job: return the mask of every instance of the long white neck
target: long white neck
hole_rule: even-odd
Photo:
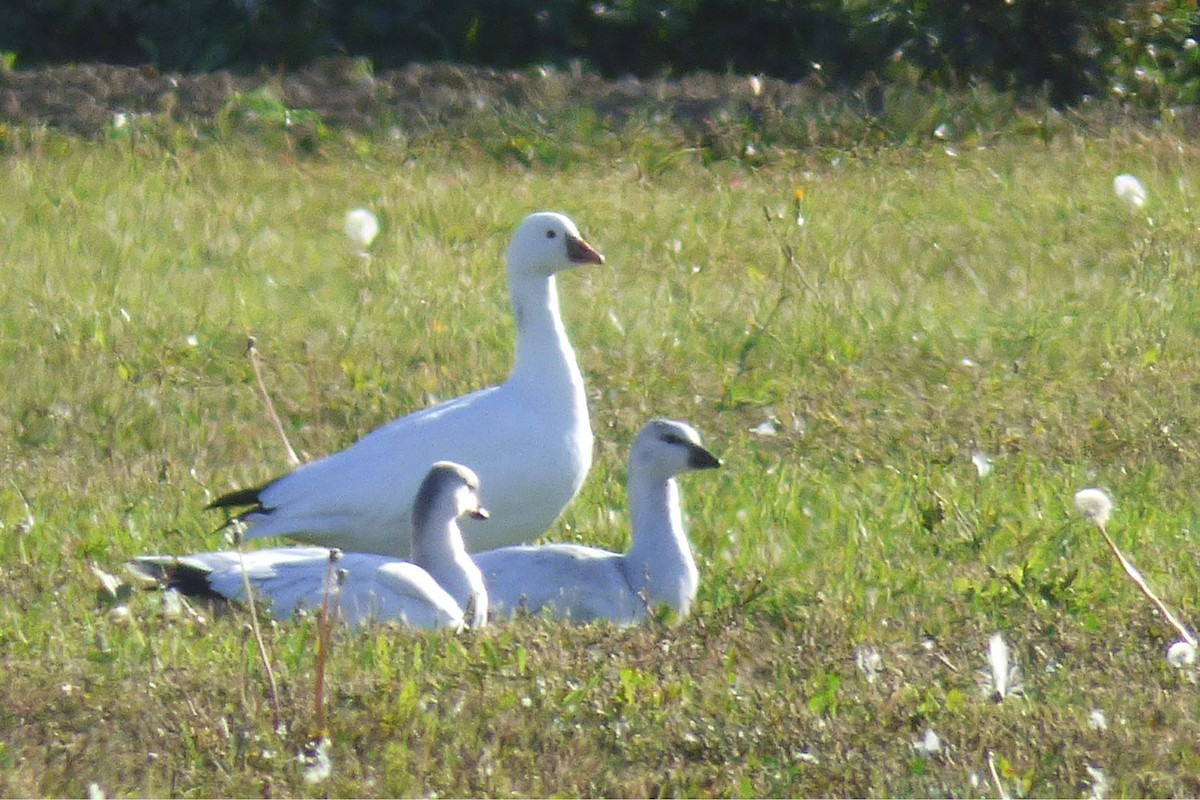
[[[631,464],[628,482],[629,506],[632,528],[632,541],[623,563],[626,578],[634,592],[644,591],[651,607],[665,603],[679,616],[687,614],[698,585],[698,573],[684,528],[678,488],[675,480],[642,474]]]
[[[482,574],[464,548],[460,527],[455,519],[445,524],[442,532],[425,531],[423,536],[414,536],[411,552],[412,563],[424,568],[430,575],[459,605],[466,612],[473,610],[473,619],[468,617],[466,621],[470,627],[482,627],[486,622],[488,605],[486,589]]]
[[[515,275],[510,272],[509,281],[513,313],[516,329],[516,355],[509,381],[520,383],[530,383],[541,392],[547,391],[547,383],[560,382],[566,390],[577,391],[582,397],[583,383],[574,352],[570,344],[560,314],[555,277],[532,277]]]

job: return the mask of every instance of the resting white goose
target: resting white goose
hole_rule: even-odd
[[[469,468],[449,462],[433,464],[415,496],[411,562],[374,554],[343,553],[333,567],[346,572],[338,595],[341,618],[352,625],[391,621],[422,628],[484,626],[488,612],[487,594],[480,572],[466,552],[458,522],[461,516],[486,519],[489,513],[479,503],[478,478]],[[300,609],[320,609],[327,592],[331,555],[329,548],[308,546],[265,549],[240,554],[231,550],[183,556],[142,556],[129,561],[130,570],[188,594],[235,600],[244,600],[244,575],[249,579],[257,602],[268,604],[275,619],[283,619]]]
[[[571,219],[559,213],[543,212],[528,215],[516,229],[507,252],[507,274],[516,330],[516,354],[511,373],[503,384],[452,399],[401,418],[372,431],[350,447],[309,464],[260,487],[234,492],[215,500],[209,508],[254,506],[240,515],[251,537],[283,535],[344,550],[399,555],[408,554],[408,538],[394,532],[410,530],[411,499],[429,463],[443,458],[468,465],[479,474],[492,517],[486,527],[465,523],[464,536],[469,551],[532,540],[542,534],[576,495],[591,465],[593,442],[582,377],[560,316],[555,273],[579,264],[602,264],[605,258],[583,240]]]
[[[482,572],[489,596],[489,606],[494,615],[510,616],[520,608],[576,622],[606,620],[624,626],[646,619],[650,610],[665,604],[680,618],[687,614],[698,586],[698,573],[683,524],[678,487],[674,476],[682,472],[720,467],[721,461],[701,445],[699,434],[686,423],[653,419],[644,426],[632,444],[628,468],[628,501],[632,527],[631,544],[627,552],[620,554],[592,547],[565,543],[506,547],[473,555]]]

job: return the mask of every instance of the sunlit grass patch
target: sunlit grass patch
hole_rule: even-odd
[[[1200,590],[1193,511],[1199,430],[1194,146],[1165,134],[1114,134],[970,146],[789,153],[762,164],[645,149],[537,142],[529,159],[421,142],[363,148],[332,138],[314,155],[229,137],[179,145],[146,137],[87,143],[63,137],[0,159],[0,278],[8,301],[0,315],[0,445],[6,472],[0,487],[0,654],[9,677],[1,696],[0,793],[9,794],[178,794],[997,795],[1081,795],[1105,779],[1110,794],[1187,795],[1200,791],[1196,683],[1166,655],[1178,634],[1127,586],[1103,541],[1078,519],[1072,500],[1080,486],[1104,486],[1121,500],[1110,533],[1190,627]],[[130,555],[227,547],[207,500],[287,470],[289,460],[263,411],[244,347],[253,333],[282,425],[299,453],[318,457],[405,411],[502,379],[511,363],[512,329],[500,260],[512,225],[533,208],[566,210],[609,261],[560,278],[564,319],[587,378],[598,462],[582,492],[548,537],[623,550],[628,540],[624,467],[633,435],[651,415],[689,421],[727,466],[682,494],[702,583],[690,618],[626,631],[524,620],[470,634],[335,631],[326,668],[326,719],[317,731],[312,702],[318,627],[311,617],[262,627],[287,725],[275,729],[261,663],[241,609],[165,615],[158,594],[106,595],[91,564],[113,575]],[[377,215],[378,235],[348,247],[345,214],[361,207]],[[1137,174],[1148,200],[1135,211],[1114,194],[1114,177]],[[329,776],[308,784],[306,773],[325,734]]]

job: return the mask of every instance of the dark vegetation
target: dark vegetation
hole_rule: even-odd
[[[412,0],[400,3],[383,0],[127,0],[32,0],[0,6],[0,48],[20,67],[77,62],[97,62],[191,73],[301,67],[326,56],[349,55],[386,70],[415,62],[445,61],[502,69],[578,65],[607,78],[681,75],[697,71],[763,74],[786,81],[808,81],[845,88],[900,80],[956,89],[978,84],[1002,91],[1037,92],[1058,106],[1112,93],[1157,106],[1194,102],[1200,87],[1195,3],[1182,0],[987,0],[965,4],[956,0],[555,0]]]

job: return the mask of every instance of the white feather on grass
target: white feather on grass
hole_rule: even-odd
[[[998,702],[1011,695],[1021,693],[1021,681],[1019,668],[1013,661],[1007,644],[1000,633],[995,633],[989,639],[987,653],[987,668],[979,672],[979,685],[984,694],[993,698]]]

